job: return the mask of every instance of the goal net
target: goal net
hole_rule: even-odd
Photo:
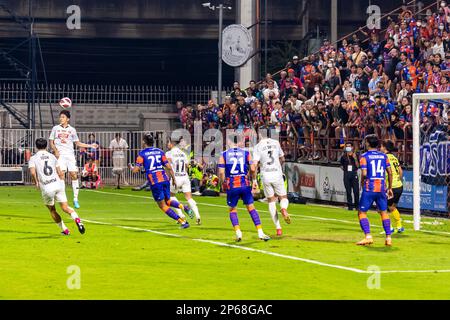
[[[405,128],[405,136],[412,135],[412,145],[407,142],[404,148],[406,168],[408,168],[408,163],[412,164],[412,171],[406,169],[404,174],[405,194],[402,200],[412,205],[414,230],[431,230],[435,232],[441,232],[450,233],[449,223],[450,179],[450,125],[449,121],[450,115],[450,93],[419,93],[412,96],[412,127],[410,132]],[[408,153],[410,147],[412,152]]]

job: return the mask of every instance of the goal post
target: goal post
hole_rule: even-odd
[[[421,227],[421,188],[423,163],[429,160],[427,159],[421,159],[421,143],[425,140],[421,138],[421,116],[420,105],[424,100],[435,101],[443,100],[444,105],[449,103],[450,99],[450,93],[417,93],[412,96],[413,122],[412,124],[413,152],[412,156],[413,164],[413,214],[414,230],[418,231]],[[449,174],[448,169],[448,156],[450,156],[447,147],[443,154],[446,155],[447,159],[443,158],[445,169],[445,175]],[[443,179],[448,179],[444,175]],[[447,122],[450,119],[446,119]],[[448,204],[448,197],[447,202]]]

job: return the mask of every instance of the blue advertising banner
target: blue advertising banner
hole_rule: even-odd
[[[421,208],[427,210],[440,211],[444,212],[448,212],[447,202],[448,188],[447,186],[440,186],[432,185],[422,182],[421,185]],[[404,208],[413,209],[413,171],[403,171],[403,193],[400,199],[398,206],[400,208]]]

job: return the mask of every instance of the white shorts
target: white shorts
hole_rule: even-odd
[[[72,172],[77,172],[78,170],[76,163],[76,161],[75,156],[68,156],[60,155],[60,156],[57,163],[61,170],[65,172],[67,171]]]
[[[180,192],[180,191],[184,193],[191,192],[191,183],[188,175],[184,176],[181,176],[177,177],[176,175],[175,179],[177,187],[175,188],[171,182],[170,186],[170,189],[171,193],[176,193]]]
[[[125,157],[113,157],[113,169],[122,169],[122,170],[126,168]]]
[[[267,198],[273,197],[275,195],[279,196],[283,196],[287,195],[285,184],[283,179],[279,180],[275,181],[277,182],[269,182],[263,181],[263,183],[264,193]]]
[[[57,188],[52,188],[51,190],[47,190],[43,189],[42,192],[42,197],[45,205],[52,206],[55,204],[55,199],[57,203],[67,202],[67,197],[65,192],[65,188],[64,184],[61,184],[61,187]]]

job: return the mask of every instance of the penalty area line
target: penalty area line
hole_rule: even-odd
[[[207,243],[223,247],[233,248],[253,252],[259,253],[272,256],[291,260],[298,261],[321,266],[353,272],[361,274],[366,274],[381,273],[385,274],[392,273],[450,273],[450,270],[389,270],[371,271],[331,264],[309,259],[288,255],[277,253],[270,251],[225,243],[206,239],[186,237],[182,235],[158,231],[150,229],[136,227],[124,226],[106,222],[102,222],[88,219],[83,219],[83,221],[90,223],[115,227],[127,230],[140,231],[166,236],[183,239],[186,239],[198,242]]]
[[[207,243],[219,246],[232,248],[254,252],[273,256],[287,259],[294,260],[317,265],[359,273],[373,273],[367,271],[355,268],[348,267],[337,265],[325,263],[319,261],[308,259],[282,254],[277,253],[269,251],[225,243],[217,241],[210,240],[198,238],[189,238],[181,235],[157,231],[149,229],[143,228],[124,226],[106,222],[102,222],[88,219],[83,219],[83,221],[95,224],[111,226],[128,230],[141,231],[167,236],[178,238],[182,238],[187,239],[198,242]]]

